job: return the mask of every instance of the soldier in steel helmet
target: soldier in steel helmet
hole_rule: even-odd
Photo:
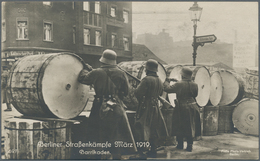
[[[120,141],[133,142],[132,134],[127,117],[125,112],[124,105],[122,101],[123,97],[128,95],[129,86],[128,81],[127,75],[116,66],[116,62],[117,54],[112,50],[107,49],[103,52],[102,56],[99,61],[101,62],[101,67],[96,69],[92,69],[87,63],[84,68],[80,73],[78,78],[79,82],[88,85],[93,85],[95,92],[95,97],[89,118],[88,135],[88,139],[98,142],[104,143],[107,141],[112,144],[112,148],[109,149],[112,154],[113,159],[121,159],[121,155],[120,148],[113,148],[115,141]],[[103,113],[100,109],[104,100],[110,100],[112,99],[117,103],[112,105],[111,109]]]
[[[156,158],[157,153],[156,149],[158,144],[157,143],[158,139],[162,136],[167,136],[168,134],[166,129],[162,129],[160,122],[162,119],[159,109],[158,104],[158,96],[162,95],[163,91],[163,83],[159,78],[157,74],[158,70],[158,62],[150,58],[146,63],[145,69],[146,75],[141,81],[137,87],[135,91],[135,95],[139,103],[136,113],[135,120],[136,141],[145,141],[150,142],[151,148],[149,152],[145,154],[146,149],[141,149],[143,148],[138,149],[139,154],[135,157],[139,159],[144,159],[148,157]]]
[[[199,111],[199,107],[196,102],[195,97],[197,97],[198,93],[198,85],[194,82],[191,80],[192,72],[189,68],[185,67],[183,67],[181,71],[182,80],[177,82],[172,85],[169,84],[169,79],[167,79],[164,83],[164,90],[168,93],[176,93],[177,99],[176,103],[176,107],[173,114],[173,125],[172,134],[174,137],[175,135],[178,142],[177,148],[179,149],[183,149],[183,138],[185,137],[187,140],[187,146],[186,150],[190,152],[192,151],[193,139],[194,137],[202,135],[201,134],[201,127]]]

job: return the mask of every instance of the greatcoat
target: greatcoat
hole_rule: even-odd
[[[195,98],[198,94],[198,85],[189,79],[183,79],[170,86],[169,82],[165,81],[164,86],[164,90],[168,93],[176,93],[176,96],[179,104],[175,109],[173,113],[173,118],[172,135],[175,136],[188,137],[193,138],[196,136],[200,136],[201,134],[201,125],[200,120],[199,107],[196,102]]]
[[[142,79],[140,83],[137,87],[135,91],[135,95],[139,103],[138,106],[136,113],[135,127],[136,131],[136,140],[149,141],[149,139],[156,139],[168,135],[168,131],[167,131],[163,117],[160,112],[159,110],[158,100],[158,96],[162,95],[163,89],[163,84],[156,73],[148,73],[147,76]],[[160,125],[165,125],[163,126]]]
[[[119,69],[114,65],[104,65],[99,68],[93,70],[89,72],[88,70],[83,69],[80,73],[78,78],[79,82],[88,85],[94,85],[95,95],[96,93],[89,118],[89,125],[88,129],[89,133],[89,138],[93,141],[99,141],[104,142],[108,141],[113,144],[116,141],[125,141],[129,143],[135,141],[131,137],[132,133],[130,128],[127,116],[125,111],[123,102],[121,101],[124,96],[127,96],[129,87],[128,79],[125,73]],[[113,109],[113,110],[108,113],[105,118],[101,118],[100,113],[100,108],[102,104],[103,98],[108,96],[111,95],[116,99],[117,105]]]

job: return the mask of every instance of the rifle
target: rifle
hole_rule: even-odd
[[[160,96],[158,96],[158,98],[162,104],[167,108],[165,109],[173,108],[173,107],[167,100]],[[140,79],[134,76],[120,67],[118,66],[117,66],[120,70],[124,71],[127,75],[131,77],[135,80],[140,83],[142,81]]]

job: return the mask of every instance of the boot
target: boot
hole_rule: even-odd
[[[178,149],[183,149],[183,141],[178,141],[178,145],[175,147]]]
[[[192,152],[192,148],[193,144],[188,144],[186,150],[187,151]]]

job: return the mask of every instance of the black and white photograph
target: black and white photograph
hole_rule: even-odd
[[[259,79],[259,1],[80,1],[16,1],[1,1],[1,159],[6,160],[170,160],[259,160],[259,93],[258,89]]]

